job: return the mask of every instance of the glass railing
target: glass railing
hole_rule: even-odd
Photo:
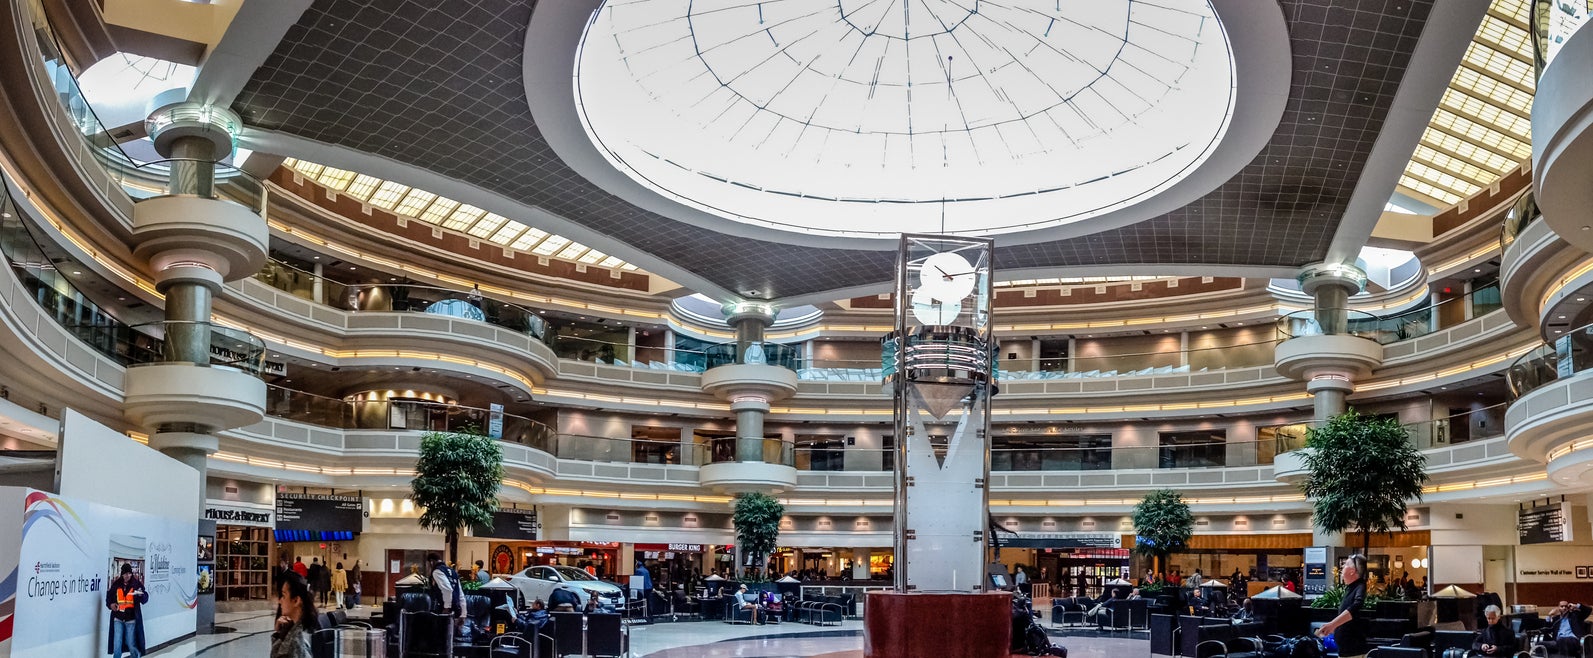
[[[140,162],[122,149],[108,126],[100,119],[80,87],[77,78],[81,72],[72,69],[39,3],[31,2],[35,39],[57,98],[79,136],[88,154],[101,164],[112,184],[118,186],[133,199],[179,194],[226,200],[245,206],[263,218],[268,199],[267,189],[260,180],[230,165],[211,161],[180,158]]]
[[[1561,379],[1569,378],[1593,368],[1593,325],[1586,325],[1569,331],[1550,342],[1545,343],[1521,356],[1513,362],[1507,371],[1507,379],[1512,399],[1517,399],[1545,385]]]
[[[50,258],[31,233],[20,213],[0,188],[0,251],[24,288],[43,313],[73,336],[123,366],[179,361],[229,366],[257,374],[263,370],[265,347],[260,339],[244,331],[207,322],[168,321],[129,325],[110,313],[83,294],[72,280],[60,271],[60,266],[81,267],[68,260]],[[167,340],[173,335],[190,337],[183,341]]]
[[[1381,316],[1351,309],[1311,309],[1291,312],[1279,318],[1276,324],[1280,341],[1297,337],[1337,334],[1358,336],[1386,345],[1427,335],[1452,327],[1462,322],[1477,318],[1502,308],[1502,300],[1498,282],[1492,282],[1459,296],[1400,312]]]
[[[1412,442],[1420,449],[1429,449],[1453,444],[1497,438],[1504,435],[1503,413],[1508,406],[1508,402],[1500,402],[1429,420],[1402,424]],[[1299,423],[1262,427],[1257,431],[1275,434],[1273,451],[1278,454],[1300,450],[1307,447],[1308,430],[1318,424],[1314,420]]]
[[[1516,202],[1506,214],[1501,233],[1500,242],[1501,254],[1509,248],[1523,231],[1534,222],[1541,218],[1533,192],[1528,189]]]
[[[803,346],[799,344],[785,344],[769,342],[749,343],[748,347],[743,353],[737,354],[738,343],[728,343],[715,345],[703,351],[702,356],[705,369],[734,364],[757,364],[783,367],[793,370],[801,370],[803,363]]]
[[[131,363],[130,365],[181,362],[205,364],[199,357],[208,358],[208,364],[232,367],[257,374],[263,370],[266,347],[261,339],[243,330],[203,321],[162,321],[125,327],[128,336],[149,336],[154,338],[160,348],[143,352],[159,357],[152,361]]]
[[[316,303],[351,312],[413,312],[476,320],[545,340],[547,324],[537,312],[522,306],[486,297],[478,290],[461,290],[439,286],[402,282],[379,284],[348,284],[329,279],[278,261],[270,261],[253,277],[258,281],[279,290]]]
[[[501,418],[501,440],[524,445],[553,454],[559,437],[553,428],[536,420],[509,413],[455,404],[419,400],[369,399],[338,399],[272,385],[267,387],[267,415],[330,428],[353,430],[401,430],[447,432],[472,430],[485,433],[494,428],[494,418]]]

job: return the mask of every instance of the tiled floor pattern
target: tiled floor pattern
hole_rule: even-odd
[[[820,658],[862,658],[862,622],[849,620],[840,626],[822,628],[796,624],[761,626],[733,625],[716,622],[684,622],[637,626],[632,628],[632,651],[637,658]],[[270,612],[218,614],[217,625],[229,628],[228,632],[200,636],[150,654],[151,658],[255,658],[269,654]],[[1133,658],[1149,655],[1148,642],[1142,633],[1134,637],[1055,637],[1054,642],[1067,646],[1071,658]]]

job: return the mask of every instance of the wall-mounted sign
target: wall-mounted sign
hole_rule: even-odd
[[[362,499],[355,496],[348,496],[278,492],[276,498],[276,530],[290,530],[320,532],[358,532],[362,530],[364,507]]]
[[[1572,511],[1569,501],[1555,505],[1523,509],[1518,512],[1518,529],[1519,543],[1523,545],[1558,542],[1567,542],[1573,540],[1571,525]]]
[[[221,525],[268,527],[272,525],[272,511],[264,509],[255,509],[229,506],[207,503],[204,512],[204,519],[215,521]]]
[[[539,526],[535,509],[500,509],[493,513],[493,524],[490,529],[479,525],[472,525],[472,535],[476,537],[484,537],[515,541],[537,541]]]
[[[704,549],[704,545],[700,544],[695,544],[673,543],[669,544],[657,543],[636,543],[635,550],[641,551],[664,552],[680,552],[701,553]]]
[[[1122,535],[1115,533],[1093,532],[1018,532],[1016,537],[1000,536],[1002,547],[1011,548],[1122,548]]]

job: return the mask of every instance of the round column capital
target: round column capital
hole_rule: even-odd
[[[1346,263],[1331,263],[1323,262],[1304,266],[1296,278],[1303,292],[1313,295],[1319,289],[1330,286],[1342,288],[1350,295],[1358,294],[1363,291],[1368,278],[1364,271],[1352,264]]]
[[[1354,391],[1353,373],[1347,373],[1326,372],[1322,373],[1314,373],[1308,381],[1306,386],[1307,392],[1314,394],[1321,391],[1339,391],[1347,394]]]
[[[777,307],[770,303],[742,301],[723,305],[721,309],[730,325],[734,327],[749,321],[756,322],[766,328],[772,326],[778,313]]]
[[[165,157],[171,157],[173,142],[182,137],[197,137],[209,140],[213,144],[212,160],[219,161],[233,153],[237,136],[241,133],[244,124],[240,116],[227,108],[185,101],[187,89],[176,89],[158,95],[149,102],[151,110],[145,121],[146,129],[158,153]]]
[[[150,435],[148,446],[162,452],[181,450],[198,452],[208,455],[213,454],[219,450],[219,442],[215,435],[192,432],[161,432]]]
[[[204,263],[184,262],[175,262],[162,269],[158,270],[154,276],[156,290],[164,294],[174,285],[187,283],[202,286],[209,289],[212,293],[219,292],[223,284],[223,278],[221,274]]]

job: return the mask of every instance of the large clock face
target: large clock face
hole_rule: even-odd
[[[919,272],[920,280],[917,291],[929,290],[935,298],[945,302],[960,301],[972,292],[977,281],[977,273],[964,257],[954,252],[940,252],[929,256],[925,259]]]
[[[927,325],[944,325],[953,323],[962,311],[961,302],[973,291],[978,279],[978,274],[965,258],[954,252],[940,252],[928,256],[923,262],[919,270],[919,282],[913,294],[911,307],[914,317],[921,323]]]
[[[944,301],[937,299],[921,288],[914,293],[911,306],[912,313],[919,322],[925,325],[945,325],[953,323],[963,310],[959,301]]]

